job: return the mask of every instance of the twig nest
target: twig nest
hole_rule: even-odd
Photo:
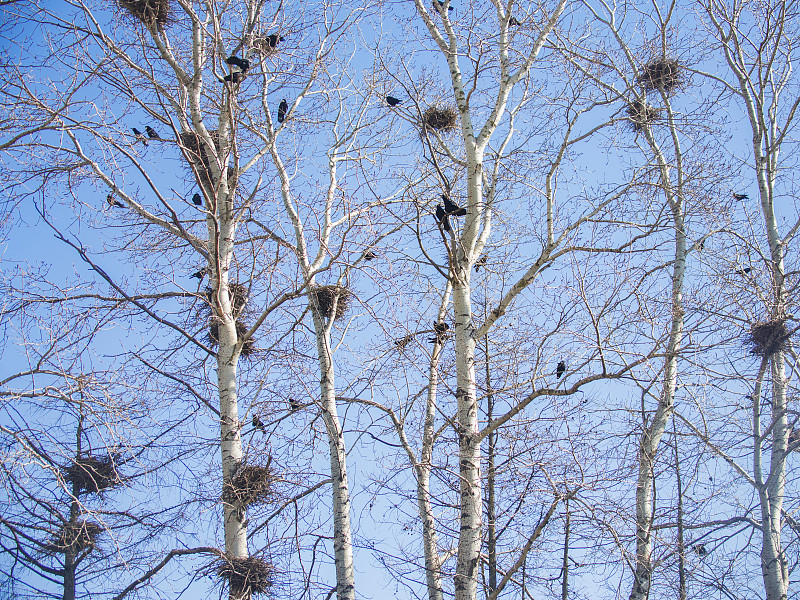
[[[220,321],[218,317],[212,317],[209,329],[209,338],[213,345],[219,344],[219,329]],[[255,338],[251,336],[242,346],[240,355],[245,358],[250,356],[256,351],[255,344]],[[240,319],[237,319],[235,324],[237,337],[237,341],[242,339],[249,329],[249,326]]]
[[[235,314],[241,314],[249,299],[249,292],[248,287],[237,282],[230,282],[228,285],[228,291],[231,304]],[[215,290],[210,287],[206,287],[206,297],[209,306],[213,306]]]
[[[62,469],[64,478],[67,482],[77,486],[80,492],[95,493],[114,487],[122,483],[123,479],[117,472],[113,456],[109,455],[100,457],[94,456],[85,456],[75,459],[73,463]]]
[[[253,556],[245,558],[238,558],[226,556],[220,559],[217,568],[217,573],[219,577],[227,581],[233,595],[240,597],[248,597],[252,594],[266,594],[273,583],[274,566],[258,557]]]
[[[125,11],[138,21],[149,27],[157,26],[162,27],[166,25],[170,19],[171,13],[171,8],[169,0],[116,0],[119,8]]]
[[[660,117],[660,110],[640,100],[636,100],[628,104],[626,111],[630,124],[635,131],[641,131],[644,127],[653,123]]]
[[[682,72],[682,67],[677,59],[663,57],[652,61],[643,66],[639,75],[637,76],[636,81],[646,89],[654,91],[661,90],[668,94],[672,92],[684,83]]]
[[[98,523],[84,520],[64,524],[51,542],[46,545],[45,550],[50,553],[65,553],[70,552],[75,554],[86,550],[90,551],[96,547],[98,535],[104,530]]]
[[[335,306],[335,319],[340,319],[345,315],[348,309],[352,294],[346,287],[335,285],[328,285],[317,288],[314,292],[322,314],[326,318],[331,318]]]
[[[752,326],[747,338],[747,342],[751,347],[751,353],[763,357],[769,357],[780,351],[784,351],[790,335],[784,320],[778,320],[757,323]]]
[[[249,506],[262,503],[268,500],[271,494],[271,485],[275,478],[269,467],[256,465],[241,465],[232,480],[226,483],[223,487],[222,500],[228,504],[238,504],[242,506]]]
[[[430,106],[424,113],[422,119],[423,128],[436,130],[442,132],[456,130],[458,123],[458,111],[453,107],[446,107],[442,108],[435,106]]]
[[[212,161],[217,161],[214,156],[214,152],[210,152],[200,135],[193,131],[186,131],[179,134],[181,144],[185,150],[189,161],[199,175],[203,183],[210,187],[214,187],[214,183],[211,166]],[[214,144],[217,154],[220,152],[221,144],[218,130],[209,130],[208,132]],[[234,187],[236,183],[236,169],[230,165],[227,169],[228,183],[230,187]]]

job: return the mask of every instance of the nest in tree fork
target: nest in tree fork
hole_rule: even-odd
[[[227,556],[220,559],[217,568],[217,573],[219,577],[227,581],[231,591],[235,596],[247,597],[251,594],[265,594],[273,584],[274,567],[259,557],[236,558]]]
[[[458,115],[457,110],[453,107],[440,108],[435,106],[428,107],[423,115],[422,120],[423,127],[427,129],[433,129],[439,131],[450,131],[457,128],[458,120]]]
[[[628,105],[626,112],[629,121],[635,131],[641,131],[646,125],[650,125],[658,119],[660,115],[660,110],[650,105],[643,101],[635,100]]]
[[[757,323],[753,325],[747,337],[747,341],[751,348],[751,353],[763,357],[768,357],[786,349],[786,343],[791,335],[786,326],[785,320],[778,320]]]
[[[214,345],[219,344],[219,328],[220,320],[216,317],[212,317],[209,329],[209,338]],[[242,346],[241,351],[241,356],[246,358],[252,355],[255,351],[255,338],[251,336]],[[237,341],[242,339],[249,329],[249,326],[239,319],[237,319],[235,324],[237,337]]]
[[[69,552],[76,553],[86,550],[90,550],[96,547],[97,541],[97,536],[104,530],[99,524],[88,521],[79,521],[64,524],[51,542],[46,545],[45,550],[50,553],[65,553]]]
[[[225,503],[233,505],[249,506],[262,503],[271,496],[271,485],[274,480],[274,476],[268,466],[248,465],[242,465],[237,471],[233,478],[223,486],[222,498]]]
[[[641,85],[648,90],[663,90],[667,95],[684,83],[680,65],[677,59],[671,59],[664,57],[652,61],[643,66],[636,80]]]
[[[137,20],[149,27],[156,26],[162,27],[167,24],[170,19],[171,12],[171,8],[169,0],[116,0],[118,7],[125,11]]]
[[[340,319],[346,314],[352,294],[348,289],[342,286],[332,285],[318,287],[314,292],[322,314],[326,318],[331,318],[332,315],[336,319]],[[335,315],[333,315],[334,303],[336,306]]]
[[[211,166],[212,161],[217,162],[213,152],[210,152],[200,135],[193,131],[185,131],[180,134],[181,143],[190,162],[200,177],[203,183],[210,187],[214,187],[214,181]],[[217,154],[219,154],[221,146],[218,130],[209,130],[208,132],[214,144]],[[229,166],[227,173],[229,187],[234,187],[236,178],[236,168]]]
[[[92,456],[85,456],[75,459],[73,463],[62,469],[64,479],[71,484],[76,485],[79,491],[91,493],[95,493],[119,485],[123,480],[116,469],[113,457],[109,455],[100,457]]]
[[[249,291],[245,285],[237,282],[232,282],[228,284],[228,290],[230,301],[235,315],[241,314],[248,301]],[[215,290],[210,287],[206,287],[206,296],[209,306],[213,306],[214,300]]]

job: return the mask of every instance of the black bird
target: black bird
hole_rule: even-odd
[[[521,26],[521,22],[513,16],[511,16],[509,20],[509,25],[512,26]]]
[[[746,268],[741,268],[734,271],[738,274],[743,276],[748,274],[752,271],[752,267],[744,267]]]
[[[147,145],[147,141],[144,135],[141,131],[134,127],[132,130],[137,140],[141,140],[144,144],[146,147]]]
[[[161,140],[160,136],[158,134],[152,127],[146,125],[145,129],[149,138],[152,139],[157,140]]]
[[[444,208],[445,212],[449,215],[458,216],[464,216],[468,213],[466,209],[460,207],[451,201],[449,195],[443,193],[441,196],[444,202]]]
[[[390,95],[387,95],[386,98],[387,103],[392,107],[396,106],[402,102],[403,101]]]
[[[296,400],[292,398],[289,398],[288,401],[290,405],[291,412],[294,412],[300,409],[300,403]]]
[[[125,205],[118,201],[114,199],[113,194],[108,194],[106,200],[109,205],[113,207],[118,207],[123,208],[126,206]]]
[[[194,205],[199,206],[203,203],[201,195],[199,193],[195,193],[192,198],[192,201]]]
[[[445,340],[447,333],[449,329],[449,325],[445,322],[438,321],[434,321],[433,326],[435,337],[429,339],[428,341],[431,343],[441,343]]]
[[[556,371],[557,379],[560,379],[564,374],[566,370],[566,365],[564,360],[562,360],[558,363]]]
[[[227,75],[222,80],[226,82],[236,83],[240,83],[243,78],[243,72],[239,71],[235,71]]]
[[[285,38],[276,34],[271,34],[266,37],[267,43],[269,48],[273,49],[277,48],[279,42],[284,41]]]
[[[243,72],[249,71],[250,66],[250,61],[246,59],[242,59],[238,57],[234,56],[230,56],[226,61],[228,65],[237,67]]]
[[[264,424],[261,420],[259,416],[254,414],[252,418],[252,426],[257,429],[261,431],[262,433],[266,433],[266,430]]]
[[[377,254],[370,250],[368,250],[368,251],[364,253],[364,258],[366,261],[370,261],[376,258],[377,258]]]
[[[433,4],[436,9],[441,11],[442,9],[443,11],[444,3],[438,0],[433,0]],[[450,6],[449,5],[448,10],[449,11],[455,10],[454,9],[454,7]]]
[[[191,278],[196,278],[200,280],[202,280],[208,272],[208,267],[204,267],[199,270],[191,275]]]
[[[477,273],[481,267],[487,265],[488,255],[484,254],[475,262],[474,268]]]
[[[733,195],[734,199],[738,201],[742,201],[750,198],[747,194],[737,193],[734,192]]]
[[[281,103],[280,103],[278,108],[277,119],[279,123],[283,123],[286,117],[288,109],[288,103],[286,99],[282,99]]]
[[[452,231],[449,222],[449,218],[442,206],[437,204],[436,211],[436,217],[437,221],[441,224],[444,231],[448,232]]]
[[[697,544],[692,547],[692,550],[696,552],[701,558],[706,556],[708,554],[708,550],[705,548],[704,544]]]

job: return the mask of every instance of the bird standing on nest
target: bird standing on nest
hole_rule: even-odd
[[[286,99],[282,99],[281,103],[280,103],[278,108],[277,119],[279,123],[283,123],[286,117],[288,109],[288,103]]]

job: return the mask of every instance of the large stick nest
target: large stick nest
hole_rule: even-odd
[[[216,570],[219,577],[227,581],[231,592],[238,597],[247,597],[251,594],[266,594],[273,584],[274,566],[258,557],[236,558],[227,556],[220,559]]]
[[[114,458],[110,455],[100,457],[88,455],[77,458],[72,463],[62,469],[64,479],[69,483],[76,485],[80,492],[95,493],[114,487],[122,483],[123,479],[117,471]]]
[[[214,187],[213,173],[211,167],[212,161],[216,161],[215,153],[210,151],[199,134],[193,131],[187,131],[180,133],[181,146],[182,145],[190,162],[199,175],[203,183],[210,187]],[[219,154],[221,148],[221,144],[218,130],[209,130],[208,132],[214,144],[217,154]],[[229,166],[227,172],[228,183],[229,187],[235,187],[236,183],[236,168]]]
[[[662,90],[668,94],[674,91],[684,83],[682,68],[678,60],[663,57],[652,61],[643,66],[640,73],[637,77],[636,81],[646,89],[655,91]]]
[[[249,299],[249,288],[243,284],[236,282],[230,282],[228,285],[228,292],[230,300],[234,313],[238,315],[241,314]],[[206,287],[206,297],[209,307],[213,306],[215,293],[215,290],[210,287]]]
[[[626,111],[629,122],[635,131],[641,131],[645,126],[650,125],[658,119],[660,115],[660,110],[640,100],[635,100],[628,105]]]
[[[85,550],[91,550],[95,548],[97,544],[97,537],[104,529],[97,523],[83,520],[64,524],[51,542],[45,546],[45,551],[49,553],[64,553],[71,552],[75,554]]]
[[[329,318],[333,315],[334,303],[336,306],[335,315],[335,319],[340,319],[345,315],[348,309],[352,294],[348,289],[342,286],[332,285],[318,287],[314,292],[322,314],[325,318]]]
[[[219,344],[219,329],[220,321],[218,317],[212,317],[209,329],[209,338],[214,345]],[[251,336],[242,346],[241,351],[241,356],[246,358],[250,356],[256,351],[255,344],[255,338]],[[237,341],[242,339],[249,329],[249,326],[240,319],[237,319],[235,324],[237,336]]]
[[[146,26],[151,27],[155,26],[162,27],[166,25],[170,20],[171,14],[170,0],[116,0],[118,7]]]
[[[433,129],[442,132],[456,130],[458,123],[458,111],[453,107],[449,107],[441,108],[436,106],[432,106],[427,108],[423,115],[422,120],[423,127],[427,129]]]
[[[249,465],[241,465],[232,480],[226,483],[223,487],[222,500],[229,505],[238,504],[242,506],[249,506],[265,502],[271,495],[271,485],[275,478],[269,466]]]
[[[780,351],[786,350],[786,344],[791,334],[787,329],[785,321],[780,319],[771,321],[757,323],[752,326],[750,331],[747,336],[747,342],[751,347],[751,353],[763,357],[769,357]]]

